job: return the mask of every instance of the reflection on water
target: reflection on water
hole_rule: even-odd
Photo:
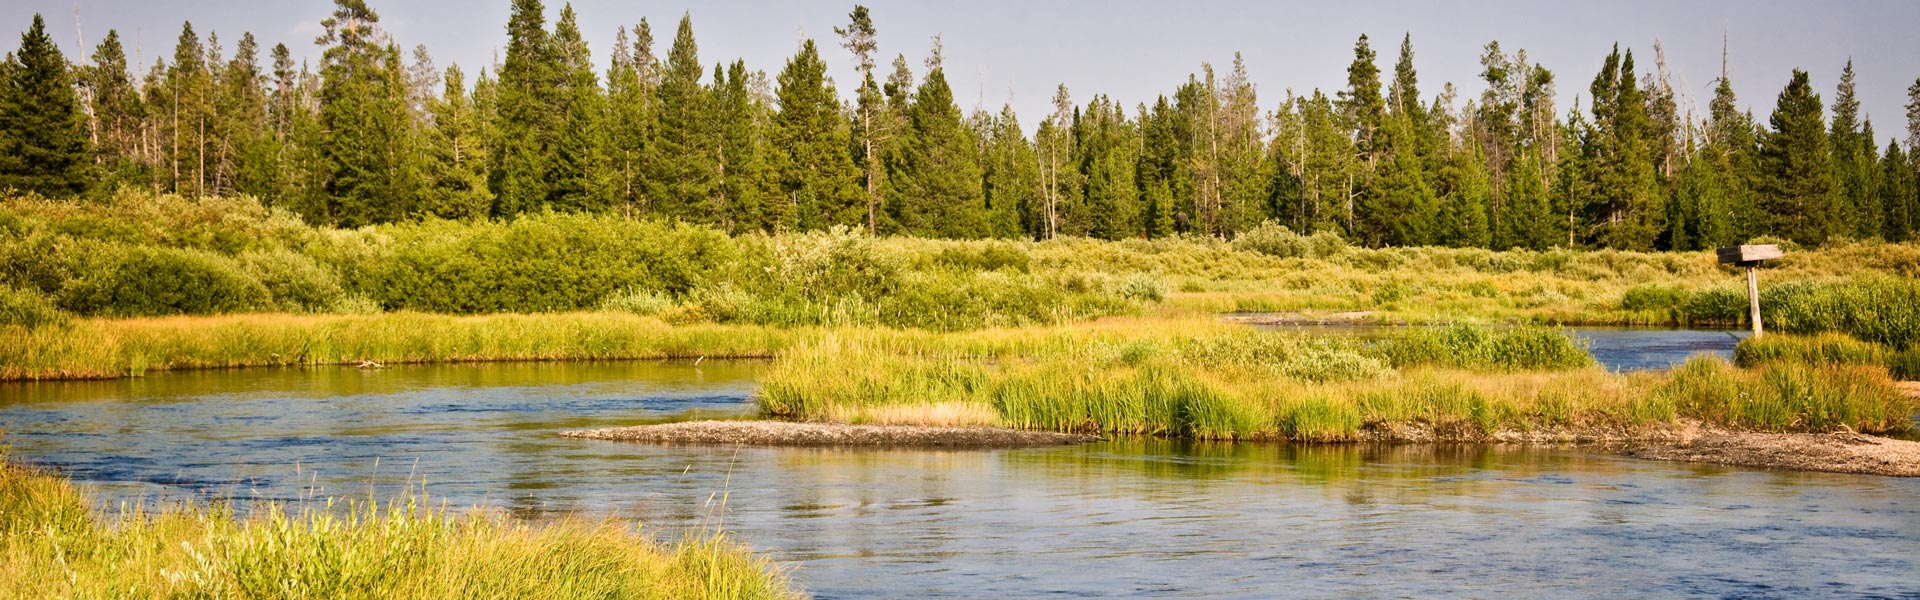
[[[1031,597],[1043,595],[1233,597],[1458,596],[1585,597],[1917,595],[1920,589],[1920,480],[1763,471],[1621,459],[1577,449],[1474,446],[1324,446],[1204,443],[1132,439],[1076,447],[990,452],[648,446],[558,438],[556,430],[708,415],[746,415],[759,363],[633,363],[228,371],[168,374],[128,381],[0,386],[0,420],[17,455],[62,468],[98,487],[105,501],[186,497],[299,498],[308,484],[334,494],[387,493],[413,477],[455,505],[488,504],[534,518],[562,510],[639,517],[657,534],[718,525],[795,568],[796,579],[820,597]]]
[[[1743,330],[1598,327],[1574,327],[1567,331],[1589,343],[1589,352],[1599,364],[1611,370],[1626,371],[1666,369],[1699,354],[1718,356],[1730,360],[1739,341],[1751,334]],[[1312,335],[1348,335],[1366,338],[1383,337],[1406,328],[1399,326],[1352,324],[1253,324],[1255,328]]]

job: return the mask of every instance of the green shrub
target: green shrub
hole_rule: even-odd
[[[1688,292],[1677,286],[1654,285],[1653,284],[1632,286],[1622,294],[1621,306],[1624,310],[1635,311],[1669,311],[1680,307],[1688,301]]]
[[[181,314],[203,315],[256,310],[269,304],[271,295],[265,285],[252,277],[233,259],[205,251],[167,248],[102,246],[79,277],[69,281],[59,294],[60,305],[79,314],[109,316],[151,316]]]
[[[8,286],[0,285],[0,327],[17,326],[32,329],[40,327],[66,325],[70,320],[69,316],[60,310],[39,291],[31,289],[19,289]]]
[[[1132,300],[1144,302],[1162,302],[1167,294],[1166,284],[1158,278],[1144,273],[1134,273],[1125,278],[1121,284],[1119,292],[1122,297]]]
[[[946,246],[933,256],[934,263],[946,267],[967,270],[1006,270],[1025,273],[1030,271],[1031,257],[1024,251],[1012,244],[1004,242],[985,242],[972,244],[955,244]]]
[[[1242,233],[1233,240],[1232,245],[1235,250],[1258,253],[1283,258],[1301,258],[1328,259],[1345,253],[1348,249],[1347,243],[1336,233],[1329,231],[1317,232],[1309,236],[1303,236],[1274,221],[1267,221],[1258,227]]]
[[[1750,306],[1745,290],[1729,288],[1714,288],[1706,290],[1697,291],[1688,296],[1680,310],[1685,322],[1697,325],[1713,324],[1718,325],[1737,325],[1747,321]]]
[[[667,294],[635,287],[629,287],[607,296],[598,305],[599,310],[609,312],[624,312],[642,315],[657,315],[676,304],[674,299]]]
[[[248,275],[261,282],[269,293],[273,308],[291,312],[325,312],[343,299],[344,293],[337,274],[318,265],[312,258],[283,249],[253,251],[242,254],[239,259]]]

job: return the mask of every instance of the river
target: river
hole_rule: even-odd
[[[535,519],[566,512],[639,518],[657,535],[718,527],[781,562],[805,589],[821,598],[1116,596],[1159,597],[1752,597],[1920,597],[1920,479],[1783,472],[1623,459],[1579,448],[1236,444],[1127,439],[1069,448],[954,452],[648,446],[559,438],[557,430],[693,418],[748,416],[761,362],[688,362],[540,363],[174,372],[121,381],[0,384],[0,426],[16,457],[65,470],[103,503],[227,499],[241,506],[335,495],[390,497],[416,484],[452,506],[486,505]]]

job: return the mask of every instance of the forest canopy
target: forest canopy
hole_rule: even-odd
[[[1357,37],[1345,87],[1258,98],[1240,55],[1223,69],[1207,64],[1154,101],[1127,107],[1100,93],[1078,99],[1062,84],[1051,113],[1028,135],[1010,107],[967,113],[954,101],[937,38],[923,61],[878,56],[876,16],[857,5],[831,40],[806,40],[773,75],[738,60],[707,63],[699,54],[691,18],[681,18],[662,54],[646,19],[618,30],[606,71],[597,71],[571,5],[550,24],[540,0],[512,0],[508,45],[496,66],[439,68],[423,45],[403,50],[365,0],[338,0],[323,26],[319,64],[297,63],[285,42],[268,48],[247,32],[229,50],[218,35],[183,23],[172,53],[145,65],[131,63],[118,32],[109,32],[87,57],[64,57],[38,15],[0,67],[0,191],[85,201],[130,189],[193,197],[252,196],[318,225],[350,227],[434,218],[473,220],[555,211],[683,221],[732,233],[810,231],[848,225],[875,234],[954,238],[1154,238],[1185,235],[1231,238],[1270,222],[1302,234],[1331,233],[1367,246],[1693,250],[1769,236],[1809,245],[1840,239],[1911,240],[1920,226],[1920,78],[1911,87],[1904,139],[1881,144],[1860,110],[1850,61],[1829,98],[1810,88],[1806,71],[1786,73],[1771,112],[1763,117],[1738,110],[1733,81],[1721,72],[1703,115],[1676,94],[1658,42],[1650,61],[1616,45],[1591,79],[1569,79],[1494,41],[1483,48],[1480,97],[1463,97],[1452,83],[1422,89],[1409,34],[1384,58],[1372,38]],[[827,77],[827,60],[854,61],[862,79],[847,84]],[[1584,84],[1572,107],[1555,107],[1556,86]]]

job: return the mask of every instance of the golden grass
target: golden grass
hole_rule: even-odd
[[[273,506],[242,518],[220,508],[171,507],[156,511],[132,509],[114,516],[92,514],[83,495],[64,479],[6,463],[0,455],[0,598],[206,598],[210,599],[377,598],[421,599],[450,598],[719,598],[764,599],[798,597],[777,568],[716,533],[665,545],[636,533],[631,525],[611,520],[566,519],[533,525],[491,510],[461,514],[419,506],[419,496],[385,506],[329,501],[324,507],[294,510]]]

